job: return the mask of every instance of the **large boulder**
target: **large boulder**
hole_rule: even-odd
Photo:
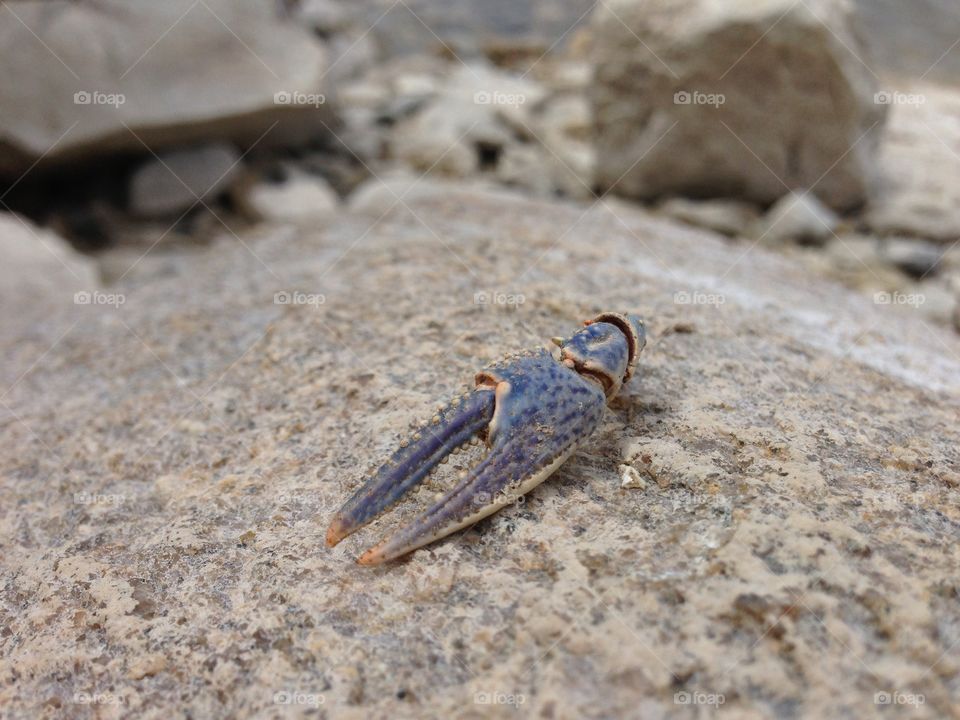
[[[951,717],[956,698],[960,497],[960,338],[918,322],[914,307],[898,301],[878,304],[802,272],[791,260],[638,212],[529,202],[473,191],[447,192],[436,182],[437,192],[408,200],[414,213],[390,213],[379,223],[347,213],[319,229],[263,226],[177,266],[170,276],[121,284],[128,302],[117,310],[51,316],[42,329],[4,345],[4,388],[0,442],[0,705],[9,717],[278,717],[299,714],[344,718],[419,717],[698,717],[722,703],[722,717],[874,717],[881,702],[922,702],[927,717]],[[540,343],[609,308],[644,314],[651,334],[637,373],[595,434],[547,483],[484,523],[379,569],[357,567],[354,557],[427,503],[473,459],[467,450],[397,510],[331,551],[324,546],[325,527],[335,509],[420,421],[491,357]],[[495,303],[495,293],[526,302]]]
[[[95,4],[54,0],[42,3],[13,0],[4,4],[4,19],[0,26],[0,43],[4,56],[4,71],[0,80],[0,174],[19,174],[40,158],[47,164],[66,157],[87,156],[114,150],[144,151],[143,142],[155,149],[168,145],[227,137],[250,143],[270,130],[266,143],[298,133],[316,132],[327,111],[320,97],[325,64],[323,47],[302,27],[278,19],[273,0],[251,2],[171,0],[99,0]]]
[[[899,234],[951,243],[960,238],[960,91],[921,84],[908,90],[886,90],[881,97],[891,106],[890,118],[884,133],[880,154],[881,181],[867,209],[866,220],[871,229],[882,234]]]
[[[778,0],[718,2],[711,0],[614,0],[600,4],[593,23],[596,76],[591,91],[595,112],[598,182],[626,196],[646,199],[671,193],[698,196],[732,196],[765,203],[773,202],[787,191],[811,187],[824,202],[839,210],[861,205],[872,186],[877,145],[886,106],[876,102],[877,80],[863,61],[866,54],[846,3],[841,0]]]

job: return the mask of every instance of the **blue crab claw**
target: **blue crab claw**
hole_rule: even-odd
[[[472,392],[463,394],[437,412],[433,419],[418,430],[409,441],[402,442],[400,447],[372,478],[355,493],[334,517],[326,536],[327,545],[333,547],[341,540],[374,520],[392,507],[408,492],[418,484],[451,453],[473,439],[485,429],[494,415],[494,393],[491,387],[479,387]]]
[[[600,424],[605,404],[631,376],[645,341],[643,322],[632,316],[608,313],[585,323],[585,327],[568,339],[554,341],[561,348],[553,353],[541,348],[509,356],[476,374],[476,388],[459,397],[405,443],[350,499],[334,517],[327,534],[327,543],[332,546],[394,505],[452,451],[475,437],[485,438],[489,453],[435,504],[408,525],[361,556],[358,561],[366,566],[392,560],[487,517],[540,484],[552,474]]]

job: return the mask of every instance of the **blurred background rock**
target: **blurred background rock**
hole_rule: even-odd
[[[145,272],[164,256],[227,237],[254,223],[332,224],[348,196],[373,197],[378,186],[415,185],[423,174],[451,183],[500,185],[520,194],[586,204],[618,196],[678,222],[721,233],[736,243],[774,247],[813,269],[869,294],[924,289],[924,314],[945,325],[956,315],[960,226],[960,7],[949,0],[856,0],[730,2],[649,0],[484,2],[290,0],[141,2],[12,0],[3,4],[0,38],[5,71],[0,81],[0,208],[20,219],[7,243],[27,244],[16,257],[42,256],[57,237],[98,263],[102,283],[116,281],[150,247],[136,271]],[[7,262],[11,283],[22,274]]]

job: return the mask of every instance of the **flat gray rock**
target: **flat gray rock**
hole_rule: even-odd
[[[145,153],[144,144],[155,150],[227,137],[250,145],[260,139],[267,144],[307,132],[321,132],[333,113],[321,99],[327,62],[323,46],[304,28],[280,19],[275,1],[185,0],[98,0],[94,4],[55,0],[41,3],[15,0],[4,3],[4,18],[0,26],[0,45],[5,51],[5,67],[0,82],[0,174],[16,177],[43,159],[41,167],[82,157],[93,158],[121,151]]]
[[[175,216],[191,208],[212,203],[231,186],[242,170],[240,153],[232,146],[225,143],[212,144],[165,153],[149,159],[132,175],[130,189],[130,211],[144,217]]]

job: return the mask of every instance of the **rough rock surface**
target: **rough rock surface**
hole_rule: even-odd
[[[517,717],[621,717],[702,717],[710,697],[733,717],[886,717],[877,692],[924,698],[910,717],[956,717],[960,628],[958,593],[960,340],[918,321],[908,306],[874,305],[830,283],[813,280],[782,258],[638,212],[528,202],[476,191],[417,197],[411,208],[371,226],[370,217],[344,214],[336,225],[313,231],[266,227],[179,262],[173,275],[123,286],[123,307],[72,308],[4,348],[0,491],[0,705],[8,717],[277,717],[314,710],[327,717]],[[396,514],[329,551],[323,545],[326,521],[348,494],[423,417],[489,358],[570,331],[578,321],[608,307],[641,312],[652,331],[639,376],[609,411],[599,432],[548,483],[484,523],[388,567],[370,570],[352,563],[359,552],[431,499],[430,486]]]
[[[865,52],[846,4],[838,1],[748,0],[721,3],[710,0],[615,0],[601,4],[594,16],[596,80],[591,89],[596,118],[598,182],[622,194],[643,199],[664,195],[731,196],[771,203],[787,190],[810,187],[828,204],[841,210],[862,204],[872,185],[877,144],[886,107],[874,102],[878,81],[860,59]]]
[[[325,65],[323,48],[303,28],[277,19],[276,3],[269,0],[239,3],[222,0],[152,2],[148,0],[99,0],[95,3],[39,2],[4,2],[4,19],[0,26],[0,47],[4,48],[5,65],[0,90],[0,173],[20,173],[40,157],[47,163],[66,157],[122,149],[143,152],[143,142],[153,147],[227,136],[250,142],[282,123],[282,134],[291,135],[298,126],[314,126],[325,111],[307,97],[321,92]],[[276,103],[277,93],[284,93],[296,102]]]

